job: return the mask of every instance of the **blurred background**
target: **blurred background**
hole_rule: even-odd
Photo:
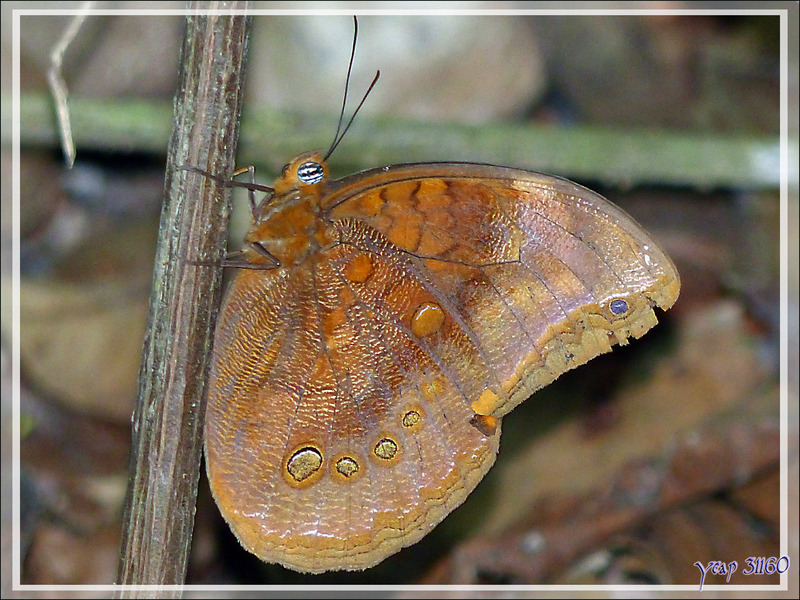
[[[498,462],[467,501],[422,541],[365,572],[307,576],[262,563],[239,547],[201,480],[188,582],[197,584],[380,583],[405,584],[700,584],[696,561],[739,561],[733,584],[777,584],[776,575],[742,576],[747,557],[781,557],[779,442],[780,334],[789,335],[789,551],[797,557],[798,208],[796,163],[791,168],[788,213],[781,221],[779,187],[780,53],[778,16],[665,15],[651,9],[705,8],[705,4],[684,2],[626,3],[603,2],[582,8],[642,8],[640,15],[362,15],[349,102],[352,111],[378,68],[382,77],[330,163],[336,176],[384,164],[438,160],[481,161],[549,172],[592,187],[629,212],[659,241],[678,266],[683,286],[679,302],[646,337],[563,376],[506,417]],[[75,8],[81,3],[2,3],[2,375],[3,597],[15,597],[10,590],[11,514],[11,235],[16,225],[21,235],[21,501],[22,583],[47,585],[112,583],[115,578],[130,445],[130,416],[134,405],[184,23],[183,16],[89,16],[64,57],[78,158],[72,171],[64,168],[46,76],[52,47],[69,23],[66,16],[23,16],[20,25],[21,105],[20,222],[11,220],[11,8]],[[335,131],[352,39],[351,16],[260,16],[253,25],[238,164],[255,165],[258,181],[268,185],[294,154],[329,145]],[[790,146],[797,160],[797,4],[776,3],[792,10],[794,26],[788,74]],[[780,313],[780,227],[789,228],[788,323]],[[447,3],[447,9],[563,8],[562,3]],[[238,248],[250,215],[244,196],[235,201],[230,248]],[[324,3],[324,8],[365,8],[369,3]],[[255,8],[297,8],[297,3],[254,3]],[[380,7],[418,9],[422,3],[380,3]],[[122,2],[112,8],[147,8],[146,3]],[[789,577],[797,593],[795,564]]]

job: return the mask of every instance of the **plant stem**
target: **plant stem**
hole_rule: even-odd
[[[221,295],[221,268],[193,264],[199,261],[218,261],[224,253],[230,199],[228,191],[211,179],[175,167],[192,164],[213,173],[225,174],[233,171],[242,99],[242,81],[251,17],[195,14],[188,17],[182,53],[180,85],[174,103],[174,125],[168,153],[165,190],[147,330],[139,381],[139,395],[134,415],[130,478],[125,512],[117,583],[121,585],[179,585],[184,582],[192,533],[202,448],[202,427],[204,416],[204,392],[216,315]],[[190,2],[193,9],[246,8],[246,2]],[[141,597],[146,590],[131,588],[121,592],[121,597]],[[180,595],[179,587],[171,592]]]

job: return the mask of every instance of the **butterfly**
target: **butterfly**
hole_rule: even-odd
[[[274,194],[256,208],[240,261],[252,268],[239,269],[224,299],[215,338],[206,417],[205,449],[208,477],[218,506],[243,546],[264,560],[307,572],[363,569],[418,541],[466,498],[496,460],[503,415],[564,372],[645,333],[657,323],[653,308],[669,309],[678,297],[681,280],[671,260],[632,218],[598,194],[565,179],[513,168],[470,163],[419,163],[376,168],[333,181],[321,153],[307,153],[290,162],[274,185]]]
[[[644,334],[658,322],[653,308],[669,309],[679,296],[680,278],[669,256],[629,215],[598,194],[566,179],[516,168],[460,162],[401,164],[368,170],[333,180],[326,160],[341,139],[338,133],[329,151],[304,153],[288,163],[272,187],[250,185],[253,219],[243,250],[226,263],[239,267],[223,301],[217,325],[207,397],[205,451],[208,480],[218,508],[243,546],[263,560],[304,572],[365,569],[421,539],[466,499],[492,466],[498,453],[502,418],[517,405],[567,371]],[[256,189],[268,192],[260,203],[251,192]]]

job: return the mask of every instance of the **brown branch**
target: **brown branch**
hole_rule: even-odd
[[[165,190],[148,323],[139,382],[139,397],[134,415],[130,478],[125,512],[117,583],[128,585],[160,585],[183,584],[192,534],[201,454],[204,411],[204,389],[215,321],[221,295],[221,268],[196,265],[198,261],[217,261],[224,253],[229,207],[229,191],[214,181],[174,166],[193,165],[215,174],[232,173],[238,132],[244,61],[251,18],[242,16],[189,15],[182,53],[180,87],[176,95],[174,128],[168,155]],[[190,9],[246,8],[246,2],[190,2]],[[142,598],[142,589],[129,594]]]

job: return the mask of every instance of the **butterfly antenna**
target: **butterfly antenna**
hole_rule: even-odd
[[[352,69],[356,48],[358,32],[358,24],[357,17],[354,15],[354,29],[353,40],[346,79],[345,84],[343,100],[340,114],[335,135],[331,148],[336,145],[343,121],[346,105]],[[332,150],[329,150],[325,157],[327,158],[331,154]]]
[[[347,124],[342,131],[342,125],[345,112],[352,70],[356,48],[358,32],[358,24],[357,17],[354,16],[354,30],[353,41],[345,85],[343,101],[335,135],[332,143],[329,149],[325,155],[323,160],[327,160],[343,138],[366,99],[369,94],[375,85],[380,75],[380,71],[377,72],[375,77],[367,90],[358,106]]]
[[[346,134],[353,122],[356,116],[366,100],[368,96],[376,84],[380,76],[380,71],[378,70],[375,76],[360,102],[341,134],[334,142],[326,154],[323,160],[327,160]]]

